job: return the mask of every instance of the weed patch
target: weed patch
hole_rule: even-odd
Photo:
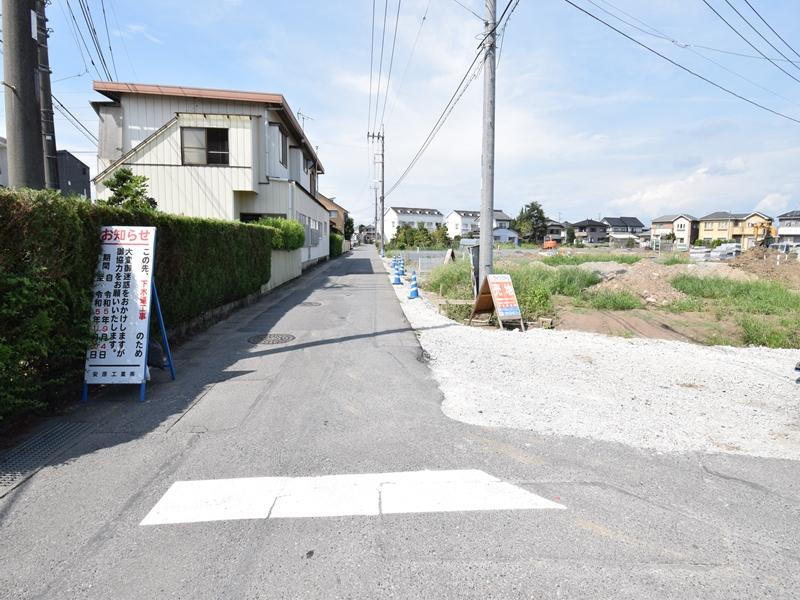
[[[550,266],[577,265],[589,262],[614,262],[626,264],[633,264],[641,260],[640,256],[633,255],[605,254],[581,254],[571,255],[557,254],[557,255],[546,257],[541,261]]]
[[[643,307],[642,301],[637,297],[628,291],[624,290],[617,291],[605,290],[590,293],[586,296],[591,307],[600,310],[629,310]]]

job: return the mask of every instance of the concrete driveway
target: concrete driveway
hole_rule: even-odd
[[[442,398],[373,247],[358,247],[350,255],[323,266],[184,344],[176,354],[178,381],[157,377],[144,404],[135,403],[136,390],[109,393],[57,420],[83,424],[84,429],[39,471],[0,500],[0,598],[306,598],[782,598],[799,597],[800,581],[800,469],[795,461],[708,454],[659,454],[614,443],[473,426],[448,419],[440,410]],[[261,344],[266,333],[292,335],[295,339],[274,345]]]

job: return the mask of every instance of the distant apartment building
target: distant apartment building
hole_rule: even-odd
[[[575,241],[587,244],[603,243],[608,241],[607,225],[602,222],[590,219],[577,222],[572,225],[575,231]]]
[[[329,252],[330,211],[316,199],[318,177],[325,172],[314,147],[303,131],[284,97],[280,94],[102,81],[94,83],[94,89],[108,99],[92,103],[99,118],[98,173],[94,180],[98,198],[110,195],[105,183],[119,167],[125,167],[148,178],[151,195],[155,198],[161,211],[189,216],[248,221],[270,215],[300,220],[306,230],[306,244],[302,251],[303,265],[326,258]]]
[[[476,221],[480,215],[479,211],[459,210],[452,210],[445,219],[444,223],[447,228],[449,237],[452,238],[459,236],[464,237],[472,233],[478,234],[479,230],[479,225]]]
[[[743,251],[752,247],[769,235],[770,228],[772,224],[772,218],[760,212],[740,213],[732,213],[724,211],[718,211],[700,218],[699,237],[706,244],[712,243],[716,240],[725,241],[730,240],[741,244]]]
[[[777,233],[778,241],[783,242],[787,242],[800,243],[800,210],[794,210],[778,216],[778,224]]]
[[[432,232],[438,226],[443,226],[443,215],[439,210],[430,208],[390,207],[385,210],[384,217],[384,233],[386,237],[386,242],[392,241],[399,227],[403,225],[409,225],[416,228],[421,225]]]
[[[690,245],[694,243],[698,237],[698,232],[699,222],[697,218],[688,214],[672,214],[658,217],[652,220],[651,224],[650,235],[651,241],[657,239],[666,240],[674,234],[674,243],[681,245]]]
[[[65,150],[57,150],[57,164],[59,184],[59,189],[63,195],[78,195],[87,198],[91,198],[91,189],[90,170],[88,166],[69,152]]]

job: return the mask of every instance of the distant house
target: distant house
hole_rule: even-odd
[[[602,222],[588,219],[572,224],[575,231],[575,241],[588,244],[602,243],[608,241],[607,225]]]
[[[674,233],[675,239],[675,243],[681,245],[690,245],[694,243],[698,237],[698,232],[699,222],[697,218],[688,214],[672,214],[658,217],[652,220],[651,225],[650,236],[651,242],[656,239],[665,240]]]
[[[343,207],[324,195],[318,192],[317,195],[317,199],[328,209],[330,217],[330,226],[332,230],[337,230],[340,234],[344,234],[345,222],[348,216],[348,211]]]
[[[480,227],[475,222],[477,217],[479,217],[479,211],[459,210],[453,210],[447,216],[444,221],[445,225],[448,230],[448,235],[452,238],[459,236],[463,237],[471,233],[477,233]]]
[[[636,236],[644,229],[644,225],[637,217],[604,217],[601,222],[606,224],[610,242],[619,244],[636,243]]]
[[[553,220],[548,220],[545,236],[545,241],[556,241],[563,244],[566,240],[566,230],[569,225],[568,223],[563,223]]]
[[[789,242],[800,243],[800,210],[794,210],[778,216],[779,223],[777,233],[779,242]]]
[[[732,213],[724,211],[718,211],[699,218],[700,226],[699,235],[704,243],[711,243],[716,240],[724,241],[731,240],[741,244],[742,250],[747,250],[766,237],[772,224],[772,218],[758,211],[747,213]]]
[[[439,210],[430,208],[390,207],[385,210],[384,217],[384,231],[387,243],[393,239],[399,227],[403,225],[409,225],[413,227],[417,227],[421,225],[430,231],[435,230],[437,226],[443,226],[443,215]]]
[[[511,224],[514,219],[501,210],[495,210],[493,214],[493,241],[500,243],[509,243],[518,244],[519,240],[519,234],[515,230],[511,229]],[[475,219],[475,223],[479,226],[480,220],[480,215]]]
[[[90,171],[89,167],[69,152],[65,150],[57,150],[57,165],[60,191],[64,195],[79,195],[87,198],[91,198],[91,192]]]

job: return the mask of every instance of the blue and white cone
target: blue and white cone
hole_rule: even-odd
[[[417,281],[417,277],[416,272],[412,270],[411,275],[411,281],[412,283],[416,283]]]
[[[395,285],[402,285],[401,277],[399,271],[395,269],[392,284]]]
[[[412,280],[411,287],[408,297],[410,299],[414,299],[419,298],[419,293],[417,283],[415,280]]]
[[[398,269],[400,276],[404,276],[405,274],[403,261],[400,261]]]

